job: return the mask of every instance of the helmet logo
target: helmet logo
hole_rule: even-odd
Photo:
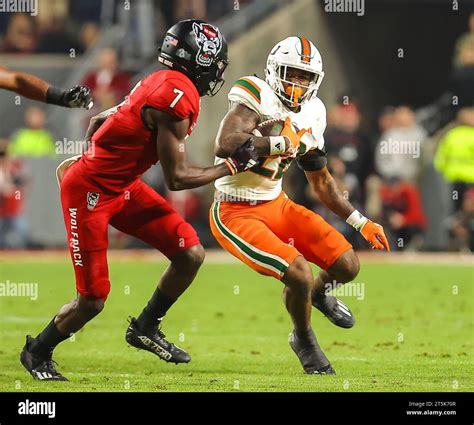
[[[199,50],[196,56],[196,61],[198,65],[208,67],[212,65],[213,61],[220,51],[222,47],[222,38],[220,33],[217,28],[209,24],[203,23],[203,24],[194,22],[193,25],[193,29],[195,37]]]
[[[311,60],[314,56],[314,52],[311,51],[311,45],[309,41],[309,40],[304,37],[297,37],[299,38],[299,42],[297,45],[297,50],[300,56],[301,60],[301,62],[305,64],[309,64]]]

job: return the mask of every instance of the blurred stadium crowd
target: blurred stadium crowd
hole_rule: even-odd
[[[325,135],[329,167],[340,188],[349,197],[356,207],[384,226],[394,250],[428,250],[423,237],[430,224],[422,200],[422,185],[430,183],[420,179],[422,168],[431,163],[445,181],[451,185],[451,214],[442,224],[450,235],[447,249],[457,251],[474,251],[474,12],[467,23],[466,32],[458,38],[453,50],[452,77],[442,98],[430,105],[415,111],[408,105],[387,105],[378,114],[378,129],[367,125],[363,104],[353,95],[344,94],[333,104],[324,99],[328,108],[328,124]],[[33,17],[27,14],[0,14],[0,53],[31,55],[42,53],[69,54],[73,50],[79,56],[95,46],[105,21],[115,22],[118,18],[113,7],[114,0],[99,3],[95,0],[48,0],[45,12]],[[31,176],[23,161],[25,157],[56,156],[55,140],[61,139],[63,135],[54,135],[49,131],[43,106],[38,104],[26,110],[23,127],[14,130],[8,138],[0,139],[0,247],[5,248],[33,248],[38,246],[30,237],[22,206]],[[97,56],[96,63],[81,82],[92,89],[95,104],[92,114],[118,104],[131,89],[133,76],[139,70],[129,66],[124,69],[122,53],[111,47],[103,47]],[[232,11],[234,3],[217,0],[153,1],[156,23],[152,44],[157,45],[165,30],[176,21],[191,17],[215,21]],[[179,212],[196,227],[206,246],[215,244],[209,233],[207,221],[208,203],[201,191],[168,192],[159,173],[147,181],[168,198]],[[295,201],[321,214],[343,234],[358,249],[368,249],[353,229],[323,207],[310,189],[302,172],[293,166],[284,187]],[[112,233],[111,245],[117,247],[137,247],[137,243],[120,234]],[[240,6],[252,2],[240,0]]]
[[[107,0],[103,1],[93,0],[72,1],[68,0],[39,0],[38,9],[42,11],[36,17],[26,13],[0,13],[0,52],[29,54],[40,53],[62,53],[69,52],[72,47],[79,55],[94,46],[101,28],[106,23],[117,22],[120,18],[117,14],[117,6],[120,2],[127,9],[127,3],[122,0]],[[234,9],[234,2],[217,0],[175,0],[171,1],[159,0],[151,0],[156,21],[153,27],[155,41],[161,40],[164,31],[174,23],[180,20],[192,17],[205,20],[214,21]],[[243,6],[251,0],[239,0],[239,7]]]

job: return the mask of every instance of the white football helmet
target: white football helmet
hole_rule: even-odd
[[[322,61],[320,53],[313,43],[304,37],[290,36],[276,44],[271,51],[268,57],[265,72],[265,77],[266,81],[274,91],[287,106],[296,107],[316,94],[324,76],[322,68]],[[314,75],[308,86],[294,83],[287,79],[287,68],[295,68],[310,72]],[[286,91],[283,83],[287,84]]]

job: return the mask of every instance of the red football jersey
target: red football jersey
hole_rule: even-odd
[[[118,108],[117,112],[109,116],[93,136],[91,148],[82,156],[78,166],[83,167],[86,177],[105,190],[120,192],[126,190],[128,186],[159,160],[156,143],[157,132],[148,128],[143,120],[142,114],[146,108],[154,108],[181,119],[189,118],[190,123],[187,134],[190,135],[198,118],[200,107],[200,96],[195,86],[188,77],[178,71],[168,70],[160,70],[148,76],[139,82]]]

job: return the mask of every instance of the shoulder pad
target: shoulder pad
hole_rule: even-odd
[[[146,103],[147,105],[163,111],[182,120],[191,116],[196,113],[199,108],[199,98],[196,97],[192,87],[184,80],[175,78],[171,78],[166,80],[148,95],[146,99]]]
[[[259,78],[251,76],[242,77],[235,81],[228,95],[228,99],[232,102],[238,102],[243,104],[251,109],[255,111],[260,115],[261,101],[261,85],[258,83],[262,81]]]

